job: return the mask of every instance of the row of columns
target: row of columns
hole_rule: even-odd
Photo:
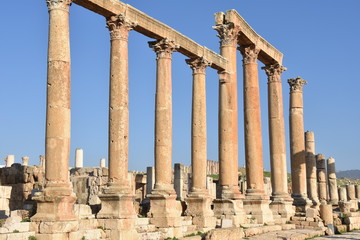
[[[70,61],[69,26],[69,6],[72,0],[47,0],[50,15],[49,34],[46,135],[46,156],[47,160],[45,177],[47,181],[44,192],[36,198],[38,202],[38,212],[32,219],[41,219],[49,214],[49,201],[55,206],[47,220],[63,220],[76,219],[71,212],[71,207],[75,200],[69,180],[68,171],[70,144]],[[110,66],[109,121],[109,181],[108,186],[100,197],[102,201],[102,208],[97,217],[101,218],[126,218],[134,215],[130,185],[127,178],[128,164],[129,113],[128,104],[128,33],[138,25],[131,21],[123,14],[107,18],[107,26],[110,32],[111,43]],[[172,92],[171,66],[172,54],[180,47],[173,41],[165,38],[148,43],[155,52],[157,57],[155,111],[155,186],[149,197],[151,201],[151,215],[157,225],[176,226],[175,216],[180,216],[181,207],[175,202],[176,195],[171,181],[172,169]],[[221,199],[244,199],[238,188],[238,113],[236,55],[240,29],[232,23],[215,25],[221,39],[220,52],[229,62],[226,70],[219,72],[219,151]],[[261,118],[257,59],[261,50],[254,45],[241,45],[239,49],[243,57],[244,116],[245,153],[247,177],[246,197],[250,208],[260,206],[261,215],[267,214],[263,203],[269,204],[264,192]],[[287,68],[275,63],[263,67],[268,77],[268,90],[270,145],[270,156],[273,186],[272,200],[288,200],[284,123],[281,78],[281,74]],[[191,141],[192,151],[193,184],[189,198],[206,199],[206,109],[205,68],[211,65],[204,57],[187,60],[187,64],[193,69],[192,137]],[[303,120],[302,87],[306,82],[299,77],[288,81],[291,87],[290,98],[290,136],[293,189],[294,201],[306,202],[307,191],[306,180],[305,147]],[[208,201],[196,201],[201,203],[205,212],[210,208]],[[70,206],[59,214],[60,203]]]

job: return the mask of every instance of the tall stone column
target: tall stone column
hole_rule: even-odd
[[[103,194],[98,195],[102,202],[101,211],[98,213],[97,218],[110,218],[121,219],[132,218],[136,217],[133,205],[133,196],[131,192],[131,187],[128,177],[128,145],[129,131],[128,88],[128,39],[129,31],[135,27],[137,24],[129,20],[126,16],[119,14],[119,15],[108,17],[106,23],[110,33],[110,82],[109,105],[109,143],[108,141],[109,180],[107,187],[103,190]]]
[[[6,164],[5,166],[7,167],[11,167],[12,163],[13,165],[15,161],[15,156],[13,155],[7,155],[6,160],[5,158]]]
[[[303,211],[307,208],[309,203],[307,197],[306,169],[305,152],[304,126],[303,113],[303,92],[302,94],[303,85],[307,83],[307,82],[299,77],[291,79],[287,79],[290,86],[290,115],[289,119],[290,123],[290,141],[291,163],[292,185],[292,196],[294,199],[294,204],[299,210]]]
[[[313,205],[318,205],[319,203],[318,195],[317,182],[317,171],[316,164],[315,149],[314,132],[308,131],[306,132],[305,133],[305,148],[306,156],[305,154],[306,162],[306,166],[307,186],[307,190],[309,199],[312,201]]]
[[[335,163],[335,159],[331,157],[327,160],[327,165],[328,183],[329,195],[330,199],[329,200],[332,205],[338,205],[339,198],[338,196],[337,183],[336,172]]]
[[[271,175],[272,192],[271,197],[272,202],[271,205],[271,209],[275,212],[287,217],[293,215],[292,200],[288,193],[287,177],[286,154],[285,129],[284,122],[283,102],[282,89],[281,75],[283,71],[288,70],[279,64],[275,64],[273,65],[268,65],[262,68],[266,73],[268,77],[268,113],[269,133],[270,153]]]
[[[151,209],[150,207],[151,222],[158,227],[169,227],[178,225],[180,220],[181,208],[180,202],[176,200],[176,195],[173,184],[171,183],[172,175],[172,81],[171,70],[172,54],[179,46],[169,39],[165,38],[157,41],[149,42],[149,46],[156,52],[157,58],[156,81],[155,118],[155,184],[152,192],[149,196]]]
[[[263,163],[262,148],[261,114],[260,107],[260,98],[258,72],[257,58],[260,51],[261,50],[254,45],[249,46],[240,46],[239,49],[243,56],[243,68],[244,118],[245,155],[246,165],[246,173],[247,183],[246,198],[244,201],[244,208],[247,213],[250,214],[257,219],[258,223],[268,223],[273,221],[272,212],[269,207],[270,202],[268,196],[266,196],[264,189]]]
[[[45,189],[34,198],[37,202],[37,213],[32,217],[32,221],[66,221],[75,219],[72,208],[76,198],[69,179],[70,135],[70,105],[71,100],[70,93],[70,49],[69,26],[69,7],[72,0],[47,0],[49,15],[48,56],[47,81],[47,100],[46,123],[45,154],[47,160],[45,174],[46,182]]]
[[[326,202],[327,200],[327,195],[326,176],[326,169],[325,156],[322,154],[317,154],[316,157],[317,172],[318,186],[319,198],[320,202]]]
[[[202,57],[200,58],[186,60],[187,64],[193,69],[193,82],[192,105],[192,137],[191,141],[192,147],[191,157],[192,175],[192,186],[190,190],[190,193],[185,200],[188,206],[185,214],[193,217],[193,223],[199,227],[215,227],[216,223],[213,211],[211,209],[212,200],[210,197],[206,188],[207,166],[207,149],[206,126],[206,67],[212,64]]]
[[[244,125],[245,147],[246,172],[247,180],[247,186],[246,195],[264,195],[263,170],[262,141],[261,121],[260,102],[257,56],[260,50],[254,46],[250,46],[240,47],[240,50],[243,56],[243,65],[244,97]]]
[[[228,68],[224,71],[220,72],[219,93],[219,153],[220,175],[219,179],[221,191],[220,198],[225,199],[238,199],[243,197],[240,193],[238,185],[238,109],[237,86],[237,60],[236,56],[237,52],[237,40],[239,32],[239,28],[232,23],[227,23],[223,24],[222,22],[217,24],[214,28],[218,33],[217,35],[220,39],[220,54],[228,60]]]

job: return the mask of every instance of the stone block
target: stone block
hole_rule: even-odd
[[[8,228],[9,232],[19,231],[20,232],[28,232],[30,229],[30,222],[21,222],[19,223],[15,223],[9,226]]]
[[[136,224],[137,226],[142,225],[146,225],[150,223],[149,218],[137,218],[136,220]]]
[[[317,209],[313,208],[309,208],[307,209],[306,210],[306,217],[310,218],[314,218],[319,215],[319,211]]]
[[[58,233],[54,234],[36,234],[36,236],[35,236],[37,240],[69,240],[68,235],[67,233]]]
[[[83,219],[79,220],[79,230],[83,230],[96,229],[99,227],[99,224],[97,219]]]
[[[221,219],[221,228],[229,228],[233,227],[233,221],[230,219]]]
[[[242,228],[217,228],[212,230],[206,235],[205,239],[208,240],[220,240],[224,239],[231,240],[235,240],[240,239],[244,237],[244,233]]]
[[[41,222],[39,226],[39,232],[42,234],[65,233],[74,232],[78,230],[79,229],[79,225],[78,221],[65,221],[63,222]]]
[[[93,229],[89,230],[82,230],[75,232],[73,232],[69,233],[69,240],[77,240],[81,239],[92,240],[106,239],[106,235],[104,231],[100,229]]]
[[[31,236],[35,236],[35,232],[25,232],[23,233],[13,233],[7,234],[7,240],[22,240],[27,239]]]
[[[74,204],[73,208],[74,212],[74,215],[77,216],[78,219],[95,218],[95,215],[92,214],[92,211],[90,206],[85,204]]]

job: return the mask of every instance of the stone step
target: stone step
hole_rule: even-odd
[[[138,233],[149,232],[155,232],[157,230],[156,226],[152,224],[147,224],[149,225],[140,225],[136,226],[136,229]]]
[[[150,219],[148,218],[137,218],[135,224],[137,226],[147,225],[150,224]]]
[[[193,225],[189,225],[191,226],[182,226],[182,231],[184,236],[187,235],[195,233],[197,233],[197,226]]]
[[[69,235],[69,240],[85,239],[88,240],[95,240],[106,239],[106,232],[101,229],[92,229],[88,230],[80,230],[76,232],[71,232]]]
[[[316,236],[319,236],[324,235],[324,231],[313,230],[309,229],[296,229],[294,230],[278,231],[267,233],[262,234],[254,236],[247,238],[250,240],[261,240],[280,239],[292,239],[301,240],[310,239]]]
[[[286,224],[287,220],[284,218],[280,218],[278,219],[274,219],[274,222],[277,226],[278,225]]]
[[[160,231],[155,231],[157,232],[151,232],[143,233],[139,234],[139,239],[142,240],[157,240],[161,239],[162,235]]]

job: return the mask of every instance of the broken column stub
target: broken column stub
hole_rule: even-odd
[[[314,132],[308,131],[306,132],[305,133],[305,142],[306,160],[306,164],[307,186],[307,190],[309,199],[311,200],[314,206],[318,205],[319,203],[317,181],[317,171],[316,164],[315,145]]]
[[[336,176],[335,159],[331,157],[327,160],[327,166],[328,182],[329,198],[329,202],[333,205],[338,205],[339,197],[338,195],[337,180]]]
[[[5,166],[7,167],[11,167],[12,163],[13,165],[15,161],[15,156],[13,155],[7,155],[6,160],[5,158],[6,164]]]
[[[320,202],[327,201],[327,194],[326,175],[326,169],[325,156],[322,154],[317,154],[316,156],[317,172],[318,184],[318,188],[319,198]]]
[[[24,156],[23,158],[22,156],[22,165],[24,166],[28,166],[29,158],[28,156]]]
[[[82,168],[83,166],[83,149],[79,148],[76,148],[75,153],[75,168]]]

